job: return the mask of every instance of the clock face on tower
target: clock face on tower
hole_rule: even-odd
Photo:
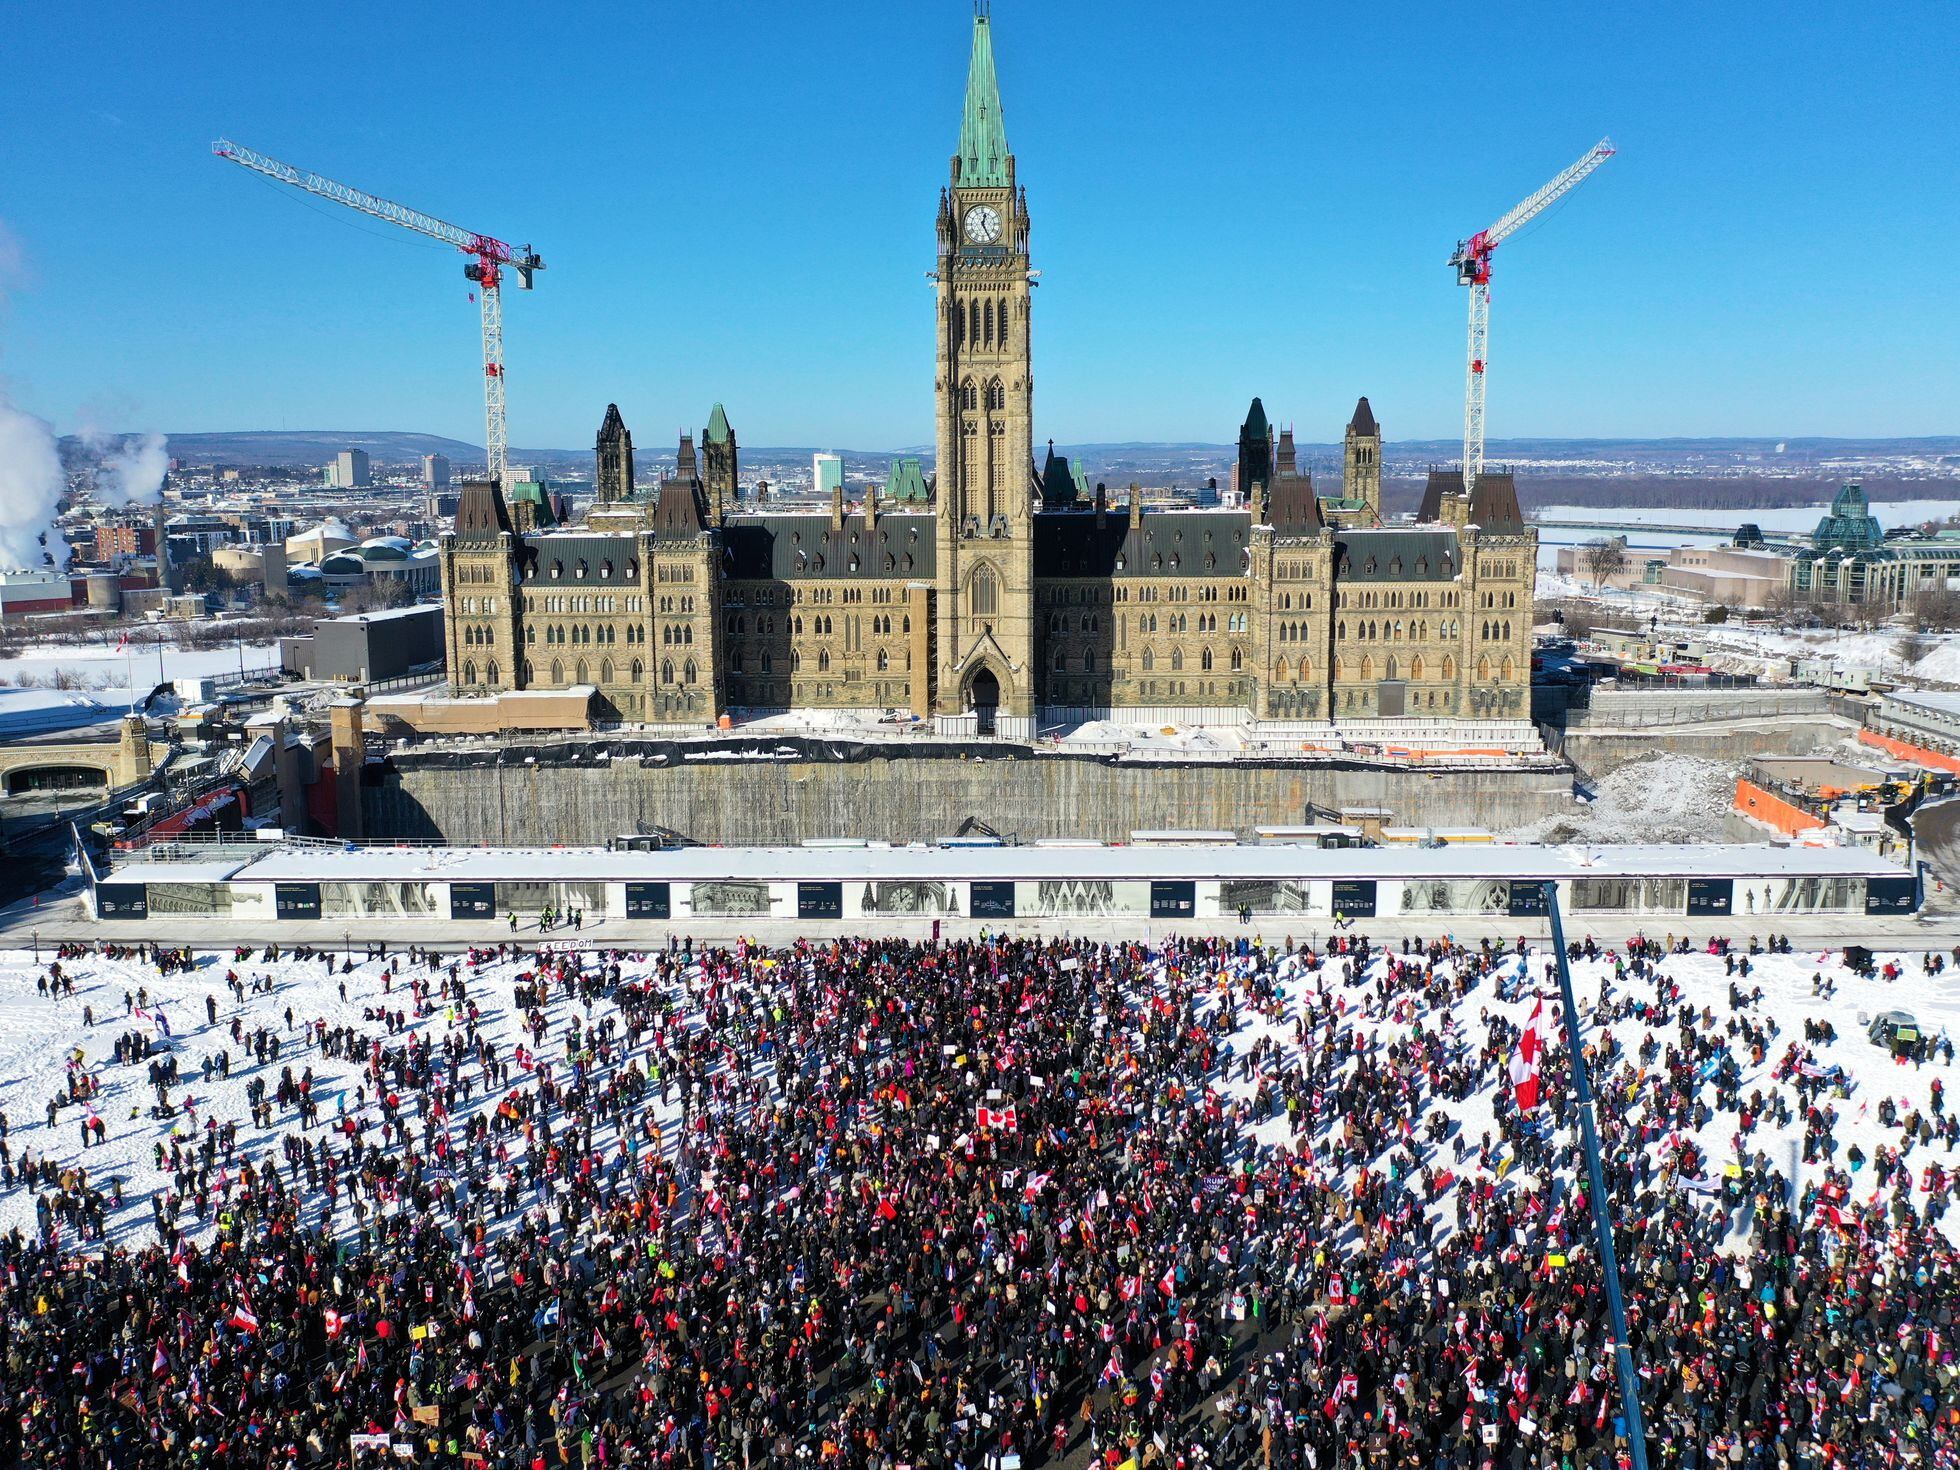
[[[967,240],[973,244],[988,245],[997,243],[1002,235],[1002,220],[999,211],[992,206],[983,204],[972,207],[964,215],[964,232]]]

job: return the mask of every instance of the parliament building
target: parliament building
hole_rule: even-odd
[[[1347,424],[1341,484],[1322,487],[1297,465],[1291,431],[1276,432],[1256,398],[1240,431],[1231,507],[1144,507],[1134,486],[1115,504],[1049,448],[1037,464],[1033,406],[1030,213],[1004,129],[988,17],[976,16],[959,143],[936,208],[935,458],[930,479],[916,461],[898,460],[883,491],[796,512],[738,500],[738,440],[720,404],[700,437],[682,436],[675,475],[649,487],[635,483],[631,434],[613,406],[597,435],[597,499],[579,526],[554,525],[548,501],[534,494],[510,500],[492,483],[466,485],[441,553],[451,687],[458,696],[591,687],[598,719],[695,727],[787,710],[910,711],[945,734],[1031,738],[1039,725],[1107,717],[1134,723],[1248,723],[1274,734],[1392,740],[1420,729],[1433,744],[1514,745],[1529,735],[1530,622],[1537,546],[1508,474],[1432,472],[1414,523],[1381,522],[1382,432],[1365,397]]]

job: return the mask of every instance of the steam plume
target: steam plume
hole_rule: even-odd
[[[160,434],[146,433],[127,440],[111,440],[101,447],[104,452],[96,474],[95,499],[107,508],[155,504],[160,498],[168,463],[165,438]]]

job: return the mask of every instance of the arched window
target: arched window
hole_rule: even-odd
[[[998,581],[992,568],[983,564],[975,572],[970,581],[969,603],[972,614],[977,617],[991,617],[997,615],[998,601]]]
[[[698,672],[696,663],[691,658],[686,661],[684,668],[684,676],[686,684],[693,685],[696,681]]]
[[[1275,667],[1275,682],[1286,682],[1288,678],[1288,668],[1286,659],[1282,657],[1278,661]]]
[[[612,684],[614,677],[614,669],[610,659],[606,658],[601,660],[600,669],[600,683],[605,684]]]
[[[1141,657],[1141,666],[1143,671],[1148,672],[1154,670],[1154,657],[1151,649],[1145,648]]]
[[[1424,676],[1425,669],[1422,657],[1418,654],[1412,657],[1409,676],[1413,680],[1421,680]]]
[[[643,682],[644,678],[644,666],[641,660],[635,658],[630,665],[630,677],[632,682],[636,684]]]
[[[1235,672],[1241,671],[1243,666],[1243,658],[1242,651],[1235,646],[1231,652],[1231,669]]]
[[[1064,650],[1059,646],[1054,649],[1052,663],[1053,671],[1057,673],[1066,672],[1066,656]]]
[[[1442,670],[1442,676],[1446,679],[1454,679],[1456,671],[1453,656],[1446,654],[1443,659]]]
[[[999,378],[992,379],[987,387],[986,405],[989,410],[1005,410],[1005,393],[1004,386]]]
[[[468,685],[473,685],[477,682],[474,662],[466,662],[463,671],[463,684]]]
[[[1183,668],[1183,660],[1181,647],[1173,647],[1171,654],[1171,672],[1180,672]]]
[[[500,666],[493,658],[488,664],[486,670],[486,682],[494,686],[500,684]]]
[[[828,672],[830,665],[829,650],[825,648],[818,651],[818,672]]]
[[[1490,662],[1487,656],[1479,659],[1476,671],[1476,677],[1481,682],[1490,680]]]
[[[562,661],[554,660],[551,667],[551,682],[555,685],[561,685],[565,682]]]
[[[1360,677],[1364,682],[1374,679],[1374,668],[1371,655],[1363,654],[1360,665]]]
[[[1201,671],[1210,672],[1213,666],[1212,650],[1206,646],[1201,652]]]
[[[889,656],[886,650],[882,649],[877,650],[875,664],[877,671],[884,672],[889,669]]]
[[[991,297],[984,302],[983,309],[983,342],[988,345],[992,345],[995,336],[994,317],[994,304]]]
[[[671,659],[663,660],[661,668],[661,679],[662,683],[671,685],[674,681],[674,666]]]

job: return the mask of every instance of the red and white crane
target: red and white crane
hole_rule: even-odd
[[[501,305],[501,288],[505,266],[514,271],[520,289],[532,290],[534,274],[545,264],[529,245],[514,247],[494,237],[457,227],[437,218],[271,158],[222,138],[212,145],[214,154],[261,174],[371,216],[452,245],[474,259],[465,266],[465,277],[475,284],[481,306],[483,373],[486,422],[486,451],[490,478],[501,486],[507,473],[507,439]]]
[[[1609,139],[1601,139],[1586,154],[1488,228],[1459,243],[1450,262],[1461,285],[1470,287],[1463,463],[1464,490],[1467,496],[1484,469],[1484,422],[1491,256],[1498,245],[1582,182],[1616,152]]]

